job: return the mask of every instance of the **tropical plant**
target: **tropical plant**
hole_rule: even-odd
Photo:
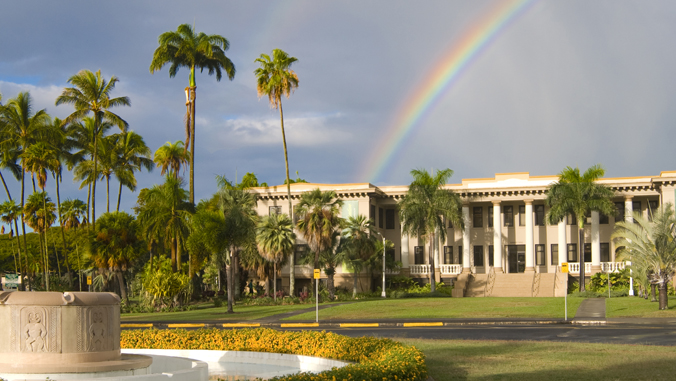
[[[274,49],[272,53],[272,58],[266,54],[262,54],[254,61],[261,65],[254,72],[257,79],[257,90],[259,98],[264,95],[268,95],[270,106],[279,110],[286,171],[287,198],[289,205],[289,217],[293,220],[293,211],[290,188],[288,156],[284,125],[282,102],[282,96],[289,98],[291,93],[298,87],[298,78],[295,72],[290,69],[291,65],[298,60],[294,57],[289,57],[287,53],[279,49]],[[295,280],[293,256],[290,256],[290,295],[294,294]]]
[[[274,299],[276,302],[277,296],[276,280],[277,272],[277,264],[283,261],[293,254],[294,246],[296,237],[293,231],[293,223],[287,215],[283,214],[272,214],[262,218],[257,227],[256,234],[256,240],[259,252],[264,258],[273,263],[273,285]]]
[[[15,236],[17,244],[17,248],[20,248],[20,243],[18,231],[18,227],[17,220],[22,215],[22,210],[20,206],[14,201],[10,199],[0,204],[0,220],[5,223],[10,227],[10,237]],[[22,262],[21,251],[18,251],[19,255],[18,259],[20,272],[24,273],[25,268]],[[16,230],[16,234],[14,234],[11,225],[13,223]]]
[[[454,172],[450,169],[444,169],[432,174],[423,169],[415,169],[410,172],[414,179],[410,185],[407,193],[398,204],[403,232],[411,236],[417,237],[422,247],[426,241],[430,243],[429,254],[430,275],[429,282],[433,293],[436,289],[436,275],[433,246],[437,238],[446,241],[446,228],[445,221],[449,221],[464,230],[464,224],[460,212],[462,204],[458,195],[450,189],[443,188]]]
[[[128,131],[116,135],[117,161],[114,171],[115,176],[119,182],[119,187],[116,211],[119,211],[121,198],[122,188],[123,185],[133,192],[137,189],[137,181],[134,173],[145,169],[150,173],[153,169],[152,153],[140,135],[132,131]]]
[[[342,249],[345,250],[346,263],[353,272],[353,293],[352,297],[356,299],[359,273],[364,269],[366,263],[376,252],[376,244],[378,241],[375,236],[376,231],[371,219],[369,219],[362,215],[355,217],[350,217],[347,219],[343,233],[344,242],[342,244]]]
[[[241,187],[241,188],[246,189],[256,187],[268,187],[268,184],[265,182],[259,183],[257,177],[254,173],[250,172],[247,172],[242,178],[241,182],[237,185]]]
[[[7,169],[14,176],[17,181],[21,182],[22,168],[18,163],[19,159],[19,152],[18,148],[8,145],[4,147],[0,153],[0,169]],[[0,173],[0,179],[2,182],[9,200],[12,200],[12,198],[4,177],[1,170]],[[2,127],[0,125],[0,131],[2,131]]]
[[[114,212],[102,214],[99,219],[99,223],[96,229],[96,233],[91,244],[91,249],[95,265],[100,268],[104,268],[113,272],[117,277],[119,285],[121,298],[128,302],[124,272],[138,257],[143,244],[139,236],[140,230],[134,217],[124,212]]]
[[[181,304],[188,302],[191,295],[191,283],[189,277],[183,274],[172,271],[171,259],[161,256],[156,260],[154,265],[150,262],[146,263],[142,278],[143,289],[148,293],[149,297],[148,304],[152,307],[158,310],[167,307],[175,307]]]
[[[580,273],[579,292],[585,291],[584,250],[584,226],[588,214],[594,211],[600,212],[606,215],[611,215],[615,209],[612,199],[614,193],[610,188],[596,182],[606,173],[600,165],[595,165],[587,169],[581,176],[579,168],[566,167],[559,175],[559,180],[548,187],[547,197],[545,201],[549,209],[546,219],[550,224],[557,224],[570,214],[577,220]]]
[[[182,141],[176,141],[175,143],[167,142],[156,151],[154,157],[154,161],[157,167],[161,167],[161,175],[165,175],[168,171],[171,176],[178,179],[180,170],[182,165],[186,164],[190,161],[191,153],[184,150]]]
[[[231,81],[235,75],[235,66],[224,53],[229,49],[229,43],[227,39],[219,35],[207,35],[202,32],[196,34],[193,28],[188,24],[181,24],[176,31],[170,31],[161,34],[158,39],[159,46],[155,51],[149,68],[151,73],[158,71],[165,65],[170,63],[169,74],[172,79],[181,67],[189,68],[190,72],[189,79],[189,87],[185,88],[186,96],[186,149],[190,145],[190,177],[189,181],[190,197],[190,203],[195,203],[194,193],[195,127],[195,114],[196,84],[195,75],[196,69],[203,71],[206,67],[209,75],[216,74],[217,81],[221,81],[223,69]]]
[[[23,215],[26,222],[32,229],[40,235],[40,254],[43,265],[43,278],[45,289],[49,292],[49,252],[46,237],[46,231],[52,225],[56,219],[55,212],[56,208],[54,204],[48,196],[46,192],[34,192],[28,198],[23,210]]]
[[[56,105],[69,104],[74,106],[75,111],[64,120],[64,124],[68,124],[82,120],[92,112],[94,123],[94,130],[93,169],[94,177],[92,185],[92,224],[95,231],[96,220],[95,207],[96,181],[98,177],[97,159],[98,139],[104,122],[116,125],[124,132],[129,125],[120,117],[108,109],[120,106],[132,106],[128,97],[111,98],[111,92],[115,89],[115,85],[119,80],[113,75],[108,82],[102,76],[100,70],[95,73],[88,70],[82,70],[68,79],[68,83],[74,87],[65,88],[62,93],[56,100]]]
[[[297,228],[314,254],[314,269],[319,269],[319,257],[320,253],[332,247],[333,241],[332,242],[334,232],[341,228],[342,221],[340,214],[340,208],[343,204],[343,201],[337,198],[337,194],[333,191],[323,192],[318,188],[302,194],[294,212],[298,215]]]
[[[664,310],[668,308],[668,286],[676,272],[676,218],[672,204],[668,203],[659,209],[653,211],[652,220],[644,218],[640,213],[634,213],[633,218],[635,223],[623,221],[616,222],[615,229],[612,235],[620,249],[619,254],[620,259],[631,261],[631,267],[636,270],[635,272],[648,280],[650,284],[656,284],[659,288],[659,309]]]

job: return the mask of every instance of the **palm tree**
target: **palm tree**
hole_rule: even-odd
[[[62,224],[66,230],[79,227],[82,224],[86,223],[86,211],[87,207],[85,203],[81,200],[77,199],[72,200],[68,199],[61,204],[60,211],[62,218]]]
[[[294,212],[300,217],[297,223],[297,228],[308,244],[309,248],[314,254],[314,269],[320,269],[319,259],[320,254],[332,248],[334,243],[334,233],[340,229],[342,222],[340,215],[340,208],[343,204],[342,200],[337,198],[337,194],[333,191],[329,191],[323,192],[318,188],[302,194]]]
[[[137,181],[134,172],[140,171],[145,168],[150,173],[153,169],[152,153],[140,135],[132,131],[128,131],[116,135],[116,143],[119,155],[117,164],[114,170],[114,173],[119,182],[119,187],[117,205],[116,211],[119,211],[121,198],[122,186],[126,186],[132,192],[136,191]]]
[[[27,199],[26,205],[23,209],[23,213],[26,222],[35,232],[39,234],[40,244],[40,250],[42,257],[43,264],[44,284],[46,290],[49,291],[49,255],[46,238],[46,230],[53,224],[56,219],[56,207],[45,191],[41,192],[33,192]],[[44,245],[44,252],[42,247],[43,233],[45,238]]]
[[[74,105],[75,111],[64,120],[64,124],[68,124],[82,120],[91,113],[93,114],[94,128],[93,135],[94,139],[93,160],[94,166],[93,170],[94,174],[98,174],[97,159],[98,137],[104,122],[116,125],[124,132],[129,125],[120,117],[108,109],[120,106],[132,106],[128,97],[111,98],[111,92],[115,89],[115,85],[119,80],[113,75],[108,82],[102,76],[100,70],[94,73],[88,70],[82,70],[75,75],[70,77],[68,81],[73,87],[65,88],[56,101],[55,105],[68,104]],[[92,184],[92,223],[95,231],[96,218],[95,207],[96,175]]]
[[[274,298],[276,301],[277,291],[276,284],[277,264],[293,254],[295,239],[295,234],[293,231],[293,224],[291,220],[287,215],[281,214],[272,214],[272,215],[262,218],[258,225],[256,232],[256,239],[259,252],[264,258],[273,263],[273,282]]]
[[[20,151],[16,147],[9,146],[3,147],[0,153],[0,169],[7,169],[14,176],[17,181],[21,181],[22,167],[18,164]],[[12,199],[11,195],[1,171],[0,172],[0,179],[2,182],[9,200],[13,200]],[[0,132],[2,129],[0,126]]]
[[[298,77],[290,68],[293,63],[298,59],[294,57],[289,57],[287,53],[279,49],[273,49],[272,59],[267,54],[263,54],[254,61],[262,65],[253,72],[257,78],[257,90],[259,98],[264,95],[268,96],[271,107],[279,109],[286,170],[287,195],[289,206],[289,216],[293,221],[293,211],[291,198],[288,157],[284,126],[282,102],[282,96],[289,98],[291,93],[298,87]],[[294,264],[294,259],[292,255],[290,258],[290,294],[293,295],[295,283]]]
[[[135,218],[125,212],[104,213],[100,218],[96,233],[92,243],[92,250],[94,258],[94,263],[100,268],[106,268],[113,272],[117,277],[120,289],[120,296],[128,302],[125,284],[124,272],[135,260],[139,255],[139,251],[142,245],[139,235],[139,229]]]
[[[187,201],[187,192],[182,188],[183,184],[182,180],[167,176],[164,184],[142,191],[139,197],[138,220],[141,225],[148,234],[155,237],[162,237],[164,241],[168,243],[171,249],[171,256],[172,270],[176,273],[181,267],[181,262],[183,243],[191,231],[191,219],[194,208],[193,204]]]
[[[418,238],[422,246],[427,241],[430,245],[429,251],[430,279],[431,291],[435,292],[436,274],[434,256],[434,244],[438,238],[445,242],[446,236],[445,221],[451,221],[455,226],[459,226],[464,230],[464,224],[460,212],[462,206],[459,196],[450,189],[443,188],[454,172],[450,168],[437,171],[433,175],[422,169],[415,169],[410,172],[414,179],[410,185],[407,193],[399,204],[400,215],[403,232]],[[436,232],[440,234],[436,238]]]
[[[584,250],[584,225],[586,221],[586,217],[592,210],[608,215],[614,213],[615,207],[611,199],[614,193],[609,187],[597,183],[597,179],[603,178],[605,171],[600,165],[594,165],[581,175],[579,168],[566,167],[559,175],[559,180],[549,186],[546,201],[549,211],[546,218],[550,224],[557,224],[564,219],[568,214],[577,219],[580,273],[579,291],[585,291]]]
[[[668,286],[676,272],[676,218],[672,204],[668,203],[657,210],[653,211],[652,220],[645,218],[635,211],[633,218],[635,223],[622,221],[616,223],[613,235],[617,245],[621,248],[619,254],[621,258],[631,260],[631,266],[636,272],[639,277],[646,278],[650,284],[659,286],[659,309],[664,310],[668,308]]]
[[[99,145],[98,150],[97,161],[98,168],[101,178],[105,179],[106,185],[106,213],[110,213],[110,179],[113,175],[119,159],[119,152],[115,140],[115,135],[111,135],[99,140]]]
[[[18,156],[22,155],[26,149],[36,142],[42,140],[46,132],[46,127],[49,122],[49,116],[44,109],[38,111],[33,114],[32,98],[28,92],[23,92],[18,94],[16,98],[10,99],[8,103],[0,109],[0,149],[3,151],[13,151]],[[22,166],[21,181],[21,208],[23,209],[25,205],[24,199],[25,183],[25,166],[23,163],[24,159],[21,159]],[[23,253],[27,253],[27,247],[24,216],[22,213],[21,220],[23,239]]]
[[[14,201],[10,199],[1,204],[0,205],[0,220],[9,225],[10,227],[10,236],[15,235],[16,239],[17,243],[17,248],[21,247],[18,232],[18,226],[17,221],[22,213],[21,207]],[[21,252],[19,249],[19,257],[18,259],[20,272],[25,276],[23,262],[21,256]],[[16,230],[16,235],[11,227],[12,221]],[[23,281],[21,281],[22,288],[23,290]]]
[[[342,249],[345,250],[346,263],[352,268],[354,274],[353,279],[353,298],[356,298],[357,290],[358,275],[363,269],[365,264],[376,252],[376,245],[378,241],[375,236],[376,231],[371,219],[361,215],[354,217],[350,217],[346,222],[345,228],[343,231],[343,236],[344,240]]]
[[[159,47],[155,50],[150,67],[150,72],[159,71],[165,65],[170,63],[169,75],[172,79],[181,67],[190,68],[189,85],[185,90],[186,94],[186,148],[190,145],[190,202],[194,204],[194,200],[195,114],[196,86],[195,74],[197,68],[203,71],[206,67],[209,75],[216,74],[217,81],[221,81],[223,69],[230,80],[234,79],[235,73],[235,66],[224,53],[229,49],[229,43],[227,39],[219,35],[207,35],[202,32],[196,34],[193,28],[188,24],[182,24],[174,31],[165,32],[158,37]]]
[[[184,150],[182,141],[176,141],[175,143],[167,142],[156,151],[154,157],[154,161],[157,167],[161,167],[161,175],[165,175],[167,172],[175,178],[179,178],[179,173],[182,165],[187,164],[191,159],[191,153]]]

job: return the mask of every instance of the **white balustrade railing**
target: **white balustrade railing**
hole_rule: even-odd
[[[440,265],[440,270],[442,275],[453,275],[462,273],[462,265],[460,264],[444,264]]]
[[[569,265],[569,273],[579,274],[580,273],[580,269],[579,262],[569,262],[568,267]],[[584,263],[585,267],[584,269],[585,273],[591,273],[591,267],[592,267],[591,263]]]
[[[411,265],[409,268],[411,276],[412,275],[429,274],[430,272],[430,265],[428,264],[419,264],[417,265]]]
[[[625,269],[626,264],[624,263],[626,262],[601,262],[601,266],[602,272],[618,272]]]
[[[396,275],[400,274],[400,269],[393,270],[389,269],[386,269],[386,274],[389,275]]]

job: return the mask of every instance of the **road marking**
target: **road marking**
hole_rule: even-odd
[[[404,328],[405,327],[424,327],[443,326],[443,322],[414,322],[412,323],[403,323]]]
[[[182,323],[178,324],[167,324],[167,327],[170,328],[201,328],[205,327],[205,324],[185,323]]]
[[[143,324],[125,323],[120,325],[122,329],[123,328],[152,328],[153,326],[153,324],[151,323]]]
[[[293,328],[312,327],[317,327],[320,325],[317,323],[282,323],[281,326],[283,328]]]
[[[379,323],[340,323],[340,327],[343,328],[348,328],[367,327],[379,327]]]
[[[260,327],[260,323],[226,323],[222,324],[222,327],[227,328],[237,328],[256,327]]]

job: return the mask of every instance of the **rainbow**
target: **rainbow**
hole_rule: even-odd
[[[404,103],[402,110],[395,118],[391,128],[384,134],[385,138],[374,152],[364,171],[359,178],[372,182],[378,180],[385,170],[392,165],[394,154],[410,136],[416,126],[432,109],[445,92],[450,89],[470,63],[514,20],[524,13],[535,0],[507,0],[502,2],[470,30],[466,32],[460,40],[430,73],[422,83]]]

